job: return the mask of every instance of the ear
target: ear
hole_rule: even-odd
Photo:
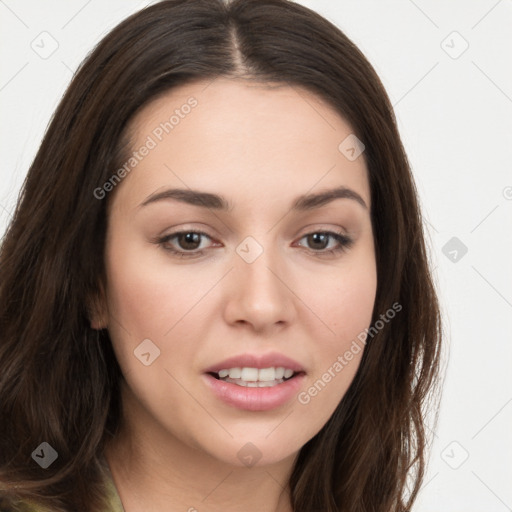
[[[90,324],[92,329],[99,330],[106,328],[108,324],[108,310],[106,302],[106,295],[104,289],[103,283],[99,282],[97,291],[94,295],[89,297],[87,304],[87,307]]]

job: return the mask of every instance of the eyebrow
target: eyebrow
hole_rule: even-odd
[[[228,211],[232,209],[232,204],[223,196],[212,193],[189,189],[167,189],[160,192],[154,193],[147,197],[139,206],[140,207],[164,200],[175,200],[195,206],[222,211]],[[331,202],[336,199],[350,199],[355,201],[367,210],[368,207],[360,194],[349,188],[341,186],[336,188],[317,193],[301,195],[294,200],[291,210],[296,211],[307,211],[319,208]]]

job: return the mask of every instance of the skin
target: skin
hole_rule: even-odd
[[[344,354],[358,334],[370,325],[377,284],[369,186],[364,156],[350,162],[337,147],[353,130],[332,108],[304,89],[219,78],[212,83],[198,82],[177,88],[142,108],[130,124],[133,150],[141,147],[155,128],[193,95],[199,102],[116,187],[109,199],[105,260],[107,280],[100,305],[90,321],[94,328],[107,327],[125,379],[122,385],[123,418],[120,435],[106,447],[105,454],[126,511],[291,512],[288,482],[298,452],[326,423],[350,385],[363,354],[361,350],[308,404],[300,404],[296,397],[275,410],[258,412],[241,410],[219,401],[204,384],[202,374],[206,368],[236,354],[278,351],[300,362],[307,373],[301,391],[307,390]],[[168,188],[191,188],[223,195],[232,204],[229,211],[217,211],[167,199],[140,206],[150,195]],[[292,201],[298,196],[341,186],[350,188],[362,197],[368,208],[346,197],[307,212],[291,212]],[[334,238],[318,243],[304,235],[326,231],[340,231],[354,240],[351,246],[331,256],[320,252],[339,246]],[[263,253],[251,264],[240,257],[235,248],[249,235],[263,247]],[[146,367],[134,355],[135,348],[148,338],[160,349],[160,356]],[[178,237],[159,245],[157,238],[182,230],[207,232],[193,248]],[[247,468],[236,455],[248,441],[256,446],[262,456],[256,465]],[[186,252],[203,251],[199,257],[177,258],[166,247]]]

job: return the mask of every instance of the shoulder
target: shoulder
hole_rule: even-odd
[[[107,506],[102,512],[124,512],[124,510],[107,462],[103,456],[100,463],[103,474],[103,478],[107,497]],[[22,503],[12,504],[12,502],[0,496],[0,512],[53,512],[49,509],[41,506],[29,501],[25,501]]]
[[[103,456],[101,461],[104,474],[104,482],[108,497],[109,508],[106,512],[125,512],[119,495],[112,476],[108,463],[105,457]]]
[[[6,498],[0,497],[0,512],[50,512],[49,510],[38,506],[30,502],[19,502],[15,504],[10,500]]]

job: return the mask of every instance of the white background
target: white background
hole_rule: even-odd
[[[430,467],[415,512],[500,512],[512,509],[512,337],[510,332],[512,303],[512,0],[432,0],[301,0],[303,4],[321,13],[344,31],[364,52],[381,78],[394,105],[402,137],[412,165],[430,235],[432,259],[442,303],[449,354],[439,422],[435,431]],[[123,18],[150,2],[85,0],[61,1],[0,0],[1,73],[0,78],[0,153],[0,233],[4,232],[23,180],[49,120],[77,66],[97,42]],[[51,49],[52,37],[59,48],[44,60],[30,46],[43,45],[40,38],[45,38],[45,49]],[[443,247],[455,236],[457,245]],[[468,248],[462,256],[461,244]]]

